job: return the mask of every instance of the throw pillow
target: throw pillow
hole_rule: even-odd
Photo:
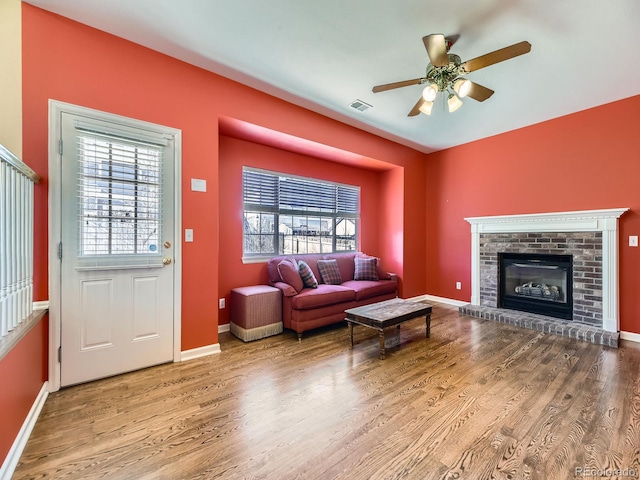
[[[372,257],[361,252],[357,252],[356,256],[367,258],[376,258],[377,264],[377,270],[378,278],[379,280],[384,279],[390,279],[391,277],[388,272],[385,271],[382,267],[381,263],[380,258],[376,257]]]
[[[298,294],[304,287],[303,282],[294,259],[284,259],[278,263],[277,268],[279,274],[283,282],[288,284],[295,289]]]
[[[379,279],[377,271],[377,258],[373,257],[354,257],[355,265],[354,280],[371,280],[376,281]]]
[[[318,283],[313,272],[309,266],[303,259],[298,262],[298,268],[300,276],[302,279],[304,286],[312,288],[317,288]]]
[[[337,261],[334,259],[329,260],[318,260],[317,263],[320,274],[324,283],[332,285],[338,285],[342,283],[342,280]]]

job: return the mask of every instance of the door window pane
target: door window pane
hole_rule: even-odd
[[[89,135],[80,135],[78,139],[79,157],[78,181],[80,256],[105,255],[140,255],[157,254],[160,240],[161,224],[161,194],[162,149],[158,147]]]

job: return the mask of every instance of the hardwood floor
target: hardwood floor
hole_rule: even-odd
[[[497,323],[460,316],[454,307],[434,304],[430,339],[425,339],[423,318],[402,324],[401,345],[380,361],[377,332],[356,326],[354,330],[354,349],[350,349],[346,324],[309,333],[299,342],[293,332],[246,344],[225,333],[220,336],[222,354],[182,363],[164,365],[63,390],[49,396],[13,478],[202,479],[545,479],[594,478],[594,469],[622,470],[620,476],[640,473],[640,349],[625,341],[619,350]]]

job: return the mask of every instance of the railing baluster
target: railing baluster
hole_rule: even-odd
[[[0,337],[5,336],[33,313],[33,260],[34,182],[39,182],[39,177],[16,157],[0,145]]]
[[[8,287],[8,274],[7,270],[8,260],[8,200],[8,178],[7,178],[9,166],[6,162],[0,160],[0,336],[6,335],[8,331],[8,305],[7,301]]]

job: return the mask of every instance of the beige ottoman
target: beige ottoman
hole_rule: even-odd
[[[281,291],[274,287],[262,285],[232,288],[230,302],[230,330],[232,334],[246,342],[278,334],[283,332]]]

